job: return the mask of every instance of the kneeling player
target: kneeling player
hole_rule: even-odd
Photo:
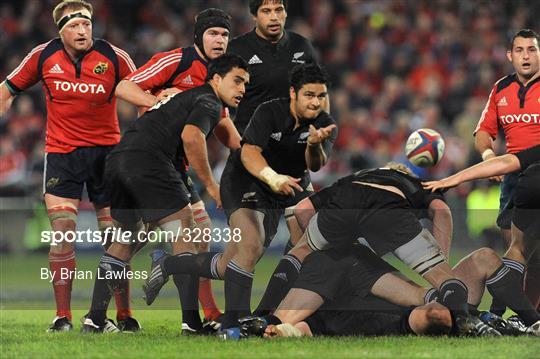
[[[213,131],[225,145],[232,134],[226,131],[233,128],[229,118],[221,119],[222,102],[235,108],[245,92],[245,84],[249,79],[246,62],[237,55],[224,55],[210,62],[205,85],[171,96],[154,106],[133,124],[107,159],[106,168],[107,177],[110,181],[112,196],[111,215],[121,229],[131,234],[125,241],[112,243],[100,260],[94,290],[91,309],[82,328],[84,332],[102,332],[105,328],[105,313],[110,297],[110,288],[115,288],[118,279],[128,275],[124,269],[134,254],[134,244],[139,238],[142,221],[158,226],[170,236],[174,250],[188,256],[195,252],[195,244],[187,241],[195,224],[189,202],[189,194],[173,164],[176,157],[180,156],[188,160],[209,193],[220,207],[219,188],[212,175],[208,161],[205,137]],[[186,276],[181,298],[183,312],[190,312],[194,316],[182,319],[188,330],[195,331],[201,328],[197,301],[198,279]]]

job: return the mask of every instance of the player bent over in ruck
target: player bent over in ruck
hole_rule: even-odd
[[[207,277],[225,279],[225,319],[221,327],[237,326],[237,318],[250,314],[250,297],[255,265],[276,233],[279,219],[285,208],[293,206],[306,196],[309,181],[308,170],[317,171],[325,164],[337,134],[335,122],[323,109],[327,98],[326,75],[318,65],[309,64],[296,66],[291,73],[290,98],[276,99],[261,104],[254,114],[243,136],[241,150],[231,153],[221,179],[223,204],[231,228],[241,230],[241,241],[228,243],[224,253],[200,254],[194,258],[179,256],[163,258],[153,263],[153,273],[147,281],[146,293],[150,303],[154,299],[169,275],[179,273],[192,273]]]
[[[210,63],[205,85],[172,96],[154,106],[133,124],[107,159],[106,170],[112,193],[111,214],[117,226],[132,234],[126,241],[113,243],[102,257],[98,267],[91,308],[82,328],[83,332],[102,332],[105,326],[105,312],[111,296],[110,289],[117,285],[117,279],[126,276],[125,267],[132,257],[144,223],[155,224],[167,233],[182,234],[171,238],[173,250],[188,253],[195,253],[195,244],[184,241],[184,235],[189,235],[195,225],[189,202],[189,194],[182,181],[181,175],[172,164],[176,156],[182,156],[188,161],[219,207],[221,203],[219,188],[212,175],[208,161],[205,139],[212,131],[224,145],[229,146],[232,133],[222,130],[232,128],[228,118],[221,120],[222,103],[236,108],[245,91],[245,85],[249,80],[247,65],[243,59],[235,55],[224,55]],[[181,298],[183,310],[193,310],[198,308],[197,295],[198,287],[194,291],[181,291],[187,295]],[[188,324],[194,331],[201,327],[200,318],[193,318]]]

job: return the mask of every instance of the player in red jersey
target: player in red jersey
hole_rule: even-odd
[[[76,229],[76,221],[83,188],[86,183],[89,198],[95,207],[99,229],[103,232],[107,228],[112,226],[109,204],[109,196],[104,185],[103,174],[106,154],[119,142],[120,136],[114,90],[120,79],[135,70],[135,66],[127,53],[103,40],[92,38],[92,5],[84,1],[65,1],[54,7],[53,18],[58,27],[60,37],[35,47],[0,86],[0,116],[6,112],[15,96],[40,81],[46,96],[47,116],[44,185],[44,197],[53,232],[65,234]],[[73,276],[64,274],[75,270],[74,242],[64,241],[50,247],[49,262],[52,273],[57,312],[49,331],[72,330],[70,303]],[[119,327],[129,330],[137,330],[140,326],[131,316],[129,305],[129,282],[125,281],[116,296],[118,312]]]
[[[540,38],[537,33],[529,29],[522,29],[513,36],[507,56],[516,72],[496,82],[490,94],[488,101],[475,131],[475,146],[484,161],[494,157],[493,142],[500,127],[504,131],[507,147],[507,153],[514,154],[527,148],[540,144],[540,71],[539,48]],[[514,206],[514,190],[518,180],[519,172],[506,174],[503,181],[501,175],[491,178],[498,181],[502,180],[499,217],[497,223],[503,232],[503,237],[507,246],[511,244],[511,217]],[[525,285],[525,292],[535,307],[540,307],[540,254],[538,250],[528,264]],[[509,267],[523,275],[523,266],[510,259],[507,252],[503,261]],[[504,311],[504,305],[495,301],[491,307],[491,311],[500,316]]]
[[[207,73],[207,62],[224,54],[227,48],[231,26],[229,15],[220,9],[210,8],[198,13],[194,27],[194,45],[156,54],[144,65],[120,82],[116,90],[116,95],[120,98],[139,106],[145,106],[147,92],[158,95],[162,98],[178,92],[187,90],[204,84]],[[201,231],[212,229],[212,223],[202,200],[194,187],[191,179],[186,172],[186,166],[182,163],[177,163],[176,167],[182,175],[184,183],[190,192],[190,200],[194,218]],[[201,278],[199,288],[199,299],[207,319],[216,320],[221,314],[213,297],[210,279]],[[182,283],[187,280],[186,276],[178,275],[173,278],[180,295],[182,299],[181,288],[192,285],[196,277],[191,278],[188,283]],[[184,324],[190,321],[189,317],[195,314],[184,311],[182,316]],[[202,243],[197,250],[206,252],[210,249],[208,243]],[[231,141],[237,143],[236,147],[240,148],[240,134]],[[229,117],[226,109],[221,117]],[[227,121],[231,124],[231,131],[237,132],[231,122]]]

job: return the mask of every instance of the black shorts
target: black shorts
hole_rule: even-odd
[[[500,187],[500,200],[499,213],[497,219],[497,225],[502,229],[511,229],[511,224],[512,217],[514,206],[515,208],[514,199],[515,189],[518,183],[519,173],[510,173],[505,175]]]
[[[47,153],[45,157],[44,169],[43,192],[63,198],[81,199],[84,186],[86,184],[89,200],[95,204],[106,205],[110,203],[110,192],[107,187],[104,175],[105,161],[108,154],[114,146],[100,146],[96,147],[84,147],[78,148],[69,153]]]
[[[309,197],[316,212],[326,206],[331,197],[332,191],[332,186],[328,186],[315,193],[314,193]]]
[[[302,192],[297,192],[294,197],[275,194],[263,183],[246,171],[241,163],[231,154],[221,177],[220,192],[223,208],[228,220],[235,211],[241,208],[247,208],[264,213],[265,247],[268,247],[271,241],[276,234],[280,218],[283,214],[286,208],[293,206],[303,199],[309,196],[312,192],[305,190]]]
[[[142,218],[144,222],[154,222],[173,214],[189,204],[189,194],[179,173],[171,163],[143,151],[126,151],[110,154],[106,164],[106,174],[111,192],[111,216],[117,221],[124,223],[133,223]]]
[[[409,315],[411,311],[409,308],[401,307],[385,301],[377,297],[371,296],[364,298],[351,298],[351,300],[356,301],[358,305],[362,304],[362,309],[348,310],[330,310],[320,309],[304,320],[308,324],[313,335],[340,336],[369,336],[392,335],[404,335],[413,334],[408,323]]]
[[[191,178],[187,172],[188,171],[188,167],[185,162],[183,158],[177,158],[173,164],[176,169],[180,174],[183,182],[189,193],[190,203],[194,204],[201,201],[201,198],[198,192],[195,188],[194,184]]]
[[[536,240],[540,240],[540,162],[530,166],[522,172],[517,183],[514,194],[514,202],[515,206],[512,217],[512,223],[523,232],[528,239]]]
[[[316,220],[316,226],[319,233],[311,233],[312,223],[308,228],[308,233],[315,245],[309,244],[316,249],[322,249],[316,243],[319,238],[315,238],[315,235],[322,236],[322,240],[333,246],[351,244],[355,242],[360,238],[364,238],[372,249],[380,256],[392,251],[413,239],[421,232],[422,227],[408,201],[399,195],[386,190],[355,183],[345,183],[340,186],[334,186],[331,193],[327,194],[326,205],[318,211],[312,221]]]
[[[366,297],[377,280],[385,274],[398,271],[396,269],[373,253],[370,249],[361,245],[354,245],[313,252],[305,258],[299,275],[293,287],[304,289],[317,293],[327,302],[336,300],[353,295],[361,297]],[[344,308],[331,308],[335,310]]]

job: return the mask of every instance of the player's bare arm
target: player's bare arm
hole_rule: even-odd
[[[221,201],[219,191],[219,186],[216,182],[212,174],[208,160],[208,155],[206,145],[206,140],[203,132],[198,127],[191,125],[186,125],[183,130],[181,136],[183,143],[185,153],[190,165],[206,188],[210,196],[215,200],[218,207],[221,207]]]
[[[438,189],[451,188],[468,181],[485,178],[497,175],[502,175],[520,170],[520,163],[517,157],[511,154],[507,154],[501,156],[495,157],[465,169],[453,175],[438,181],[430,181],[424,183],[424,188],[434,191]]]
[[[267,184],[274,192],[285,195],[294,195],[294,190],[303,191],[302,187],[298,183],[300,179],[276,173],[268,164],[262,154],[262,150],[259,146],[248,144],[243,144],[241,151],[241,159],[244,166],[251,174]]]
[[[310,125],[309,130],[309,136],[307,139],[307,144],[305,154],[306,163],[309,170],[316,172],[326,164],[327,160],[327,156],[322,145],[325,140],[330,137],[331,133],[336,127],[333,123],[332,125],[325,127],[317,129],[312,125]]]
[[[478,153],[482,156],[482,160],[486,160],[492,158],[496,156],[495,151],[494,153],[493,139],[490,134],[486,131],[478,130],[475,136],[475,147]],[[498,182],[502,182],[503,178],[502,176],[494,176],[489,179]]]
[[[151,94],[146,92],[142,89],[135,83],[129,80],[121,80],[117,87],[116,86],[115,95],[119,98],[139,107],[151,107],[155,105],[158,101],[157,97]]]
[[[9,109],[11,105],[12,101],[14,97],[9,90],[4,80],[0,86],[0,116],[4,116]]]
[[[217,139],[225,146],[230,149],[235,150],[241,147],[240,140],[241,142],[241,137],[239,133],[231,119],[227,116],[222,118],[215,128],[213,132]]]
[[[443,201],[439,199],[435,199],[430,204],[428,209],[430,218],[432,218],[433,224],[433,234],[437,241],[446,258],[449,259],[449,252],[451,244],[453,229],[452,213],[448,205]]]

